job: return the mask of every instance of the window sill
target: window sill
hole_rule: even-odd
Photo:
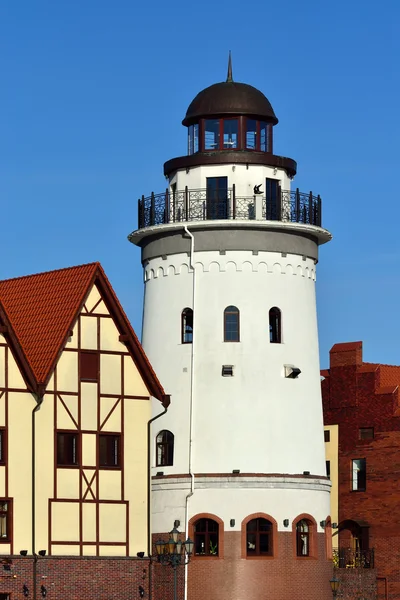
[[[99,470],[114,470],[119,471],[117,470],[122,470],[122,466],[112,466],[100,465],[99,468]],[[96,468],[94,467],[87,467],[90,468]]]
[[[65,469],[63,468],[72,469],[76,469],[80,468],[80,465],[76,464],[70,464],[72,465],[64,464],[57,464],[57,468]],[[93,468],[92,466],[91,468]]]
[[[247,560],[274,560],[276,557],[272,555],[266,555],[248,556],[243,557]]]

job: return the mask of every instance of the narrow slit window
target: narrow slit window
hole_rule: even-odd
[[[224,342],[240,342],[239,313],[239,309],[235,306],[228,306],[224,312]]]
[[[183,344],[192,343],[193,341],[193,310],[189,308],[185,308],[182,312],[181,325],[181,335]]]
[[[270,343],[281,343],[281,312],[279,308],[274,307],[269,310],[269,327]]]

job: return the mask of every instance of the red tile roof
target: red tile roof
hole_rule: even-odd
[[[152,395],[163,401],[165,393],[154,372],[99,262],[84,265],[0,281],[0,303],[2,308],[0,312],[22,362],[27,363],[31,378],[39,386],[43,388],[48,382],[60,354],[86,298],[95,282],[119,328],[120,332],[128,336],[128,345],[136,364]]]

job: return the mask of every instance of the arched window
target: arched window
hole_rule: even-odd
[[[296,542],[297,556],[310,556],[310,523],[306,519],[302,519],[297,523],[296,528]]]
[[[235,306],[228,306],[224,311],[224,342],[239,342],[240,340],[239,314],[239,309]]]
[[[280,308],[274,307],[269,310],[269,327],[270,343],[281,343],[281,313]]]
[[[208,518],[201,518],[195,522],[193,530],[194,532],[194,554],[200,556],[218,556],[219,526],[217,522]]]
[[[173,466],[174,441],[174,436],[169,430],[163,430],[159,432],[156,438],[156,466]]]
[[[248,522],[246,528],[246,540],[247,556],[262,556],[260,555],[272,556],[273,550],[272,536],[273,534],[272,523],[268,520],[264,518],[256,518]]]
[[[193,310],[189,308],[185,308],[182,312],[181,323],[181,330],[182,344],[188,343],[192,343],[193,339]]]

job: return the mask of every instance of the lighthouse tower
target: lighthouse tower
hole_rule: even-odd
[[[167,161],[163,167],[168,183],[167,191],[139,199],[139,227],[128,238],[141,248],[145,288],[142,344],[162,383],[172,396],[169,412],[152,424],[152,529],[155,539],[171,530],[175,521],[195,541],[194,554],[186,572],[185,595],[189,600],[224,599],[319,600],[330,596],[331,532],[329,513],[330,482],[326,475],[320,382],[315,284],[319,245],[329,241],[332,235],[322,227],[321,197],[292,188],[297,166],[294,160],[273,154],[273,127],[279,122],[268,99],[256,88],[233,80],[230,60],[227,79],[202,90],[189,105],[183,123],[188,130],[188,154]],[[159,413],[159,405],[154,402],[154,417]]]

